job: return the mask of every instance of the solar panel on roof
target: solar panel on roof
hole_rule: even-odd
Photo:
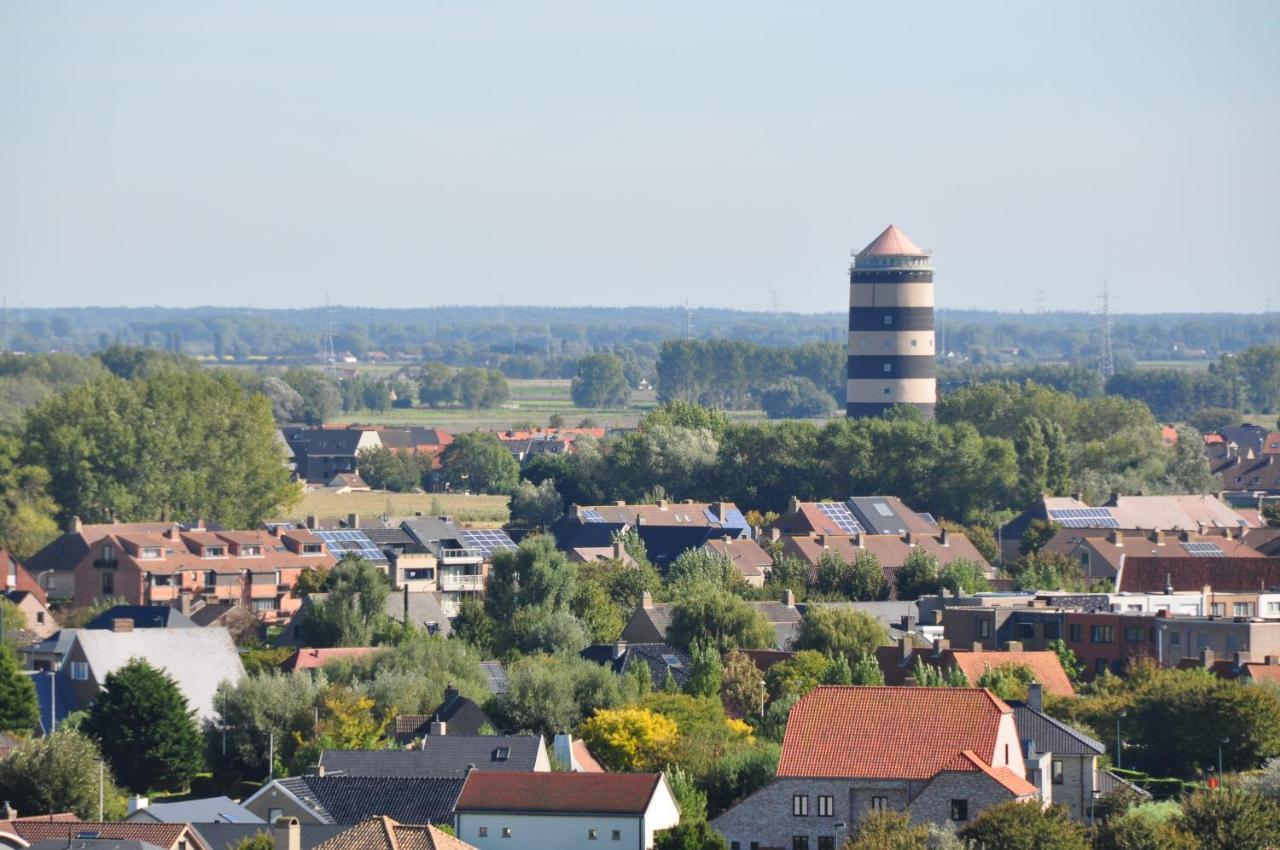
[[[385,561],[386,557],[382,550],[361,531],[357,530],[318,530],[313,532],[317,537],[327,544],[331,552],[339,557],[348,554],[353,554],[371,561]]]
[[[894,516],[893,512],[887,504],[881,502],[873,503],[873,507],[880,516],[888,518]]]
[[[587,522],[604,522],[604,518],[597,510],[591,509],[585,509],[581,511],[582,519]]]
[[[1119,523],[1108,508],[1066,508],[1047,511],[1050,520],[1068,528],[1119,528]]]
[[[847,506],[841,503],[818,503],[817,508],[840,529],[843,533],[850,534],[862,533],[864,530]]]
[[[1226,557],[1223,551],[1215,542],[1190,542],[1181,544],[1188,555],[1199,557]]]
[[[506,533],[499,529],[476,529],[474,530],[463,530],[460,534],[468,548],[482,549],[487,555],[497,551],[513,550],[517,548],[514,543]]]

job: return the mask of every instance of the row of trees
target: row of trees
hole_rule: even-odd
[[[763,389],[787,377],[802,378],[836,399],[843,399],[847,352],[843,346],[833,343],[810,343],[791,348],[778,348],[737,340],[689,340],[669,339],[663,342],[655,368],[659,400],[702,404],[724,409],[748,409],[758,404]]]
[[[1118,373],[1107,381],[1107,392],[1143,401],[1161,418],[1170,421],[1186,420],[1203,408],[1214,408],[1261,413],[1280,412],[1280,344],[1253,345],[1235,355],[1224,355],[1205,372],[1181,369],[1144,369]]]

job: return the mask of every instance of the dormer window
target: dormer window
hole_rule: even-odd
[[[323,553],[323,548],[321,543],[304,543],[302,546],[302,554],[313,554],[318,555]]]
[[[243,557],[258,557],[262,554],[260,545],[244,545],[239,547],[239,555]]]
[[[116,551],[114,545],[110,544],[104,544],[101,549],[101,560],[105,562],[111,563],[116,561]]]
[[[492,761],[499,762],[505,762],[509,760],[510,752],[510,747],[499,747],[494,749],[492,756]]]
[[[226,548],[223,546],[206,546],[203,550],[203,557],[208,558],[221,558],[226,557]]]
[[[140,549],[140,558],[144,560],[149,560],[160,559],[162,556],[162,549],[159,547],[144,547]]]

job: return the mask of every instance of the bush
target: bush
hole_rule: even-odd
[[[1090,850],[1084,828],[1072,821],[1065,806],[1055,805],[1043,810],[1036,802],[1010,801],[986,808],[969,824],[960,831],[960,837],[975,842],[981,850]]]

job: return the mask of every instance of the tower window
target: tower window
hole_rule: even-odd
[[[910,346],[913,348],[917,348],[917,340],[913,338],[910,342]]]
[[[884,317],[884,325],[889,326],[887,325],[892,325],[892,315],[887,313]]]
[[[883,391],[884,395],[889,395],[891,394],[891,390],[889,387],[885,387]]]
[[[887,362],[883,364],[883,371],[886,373],[890,373],[892,369],[891,364]]]

